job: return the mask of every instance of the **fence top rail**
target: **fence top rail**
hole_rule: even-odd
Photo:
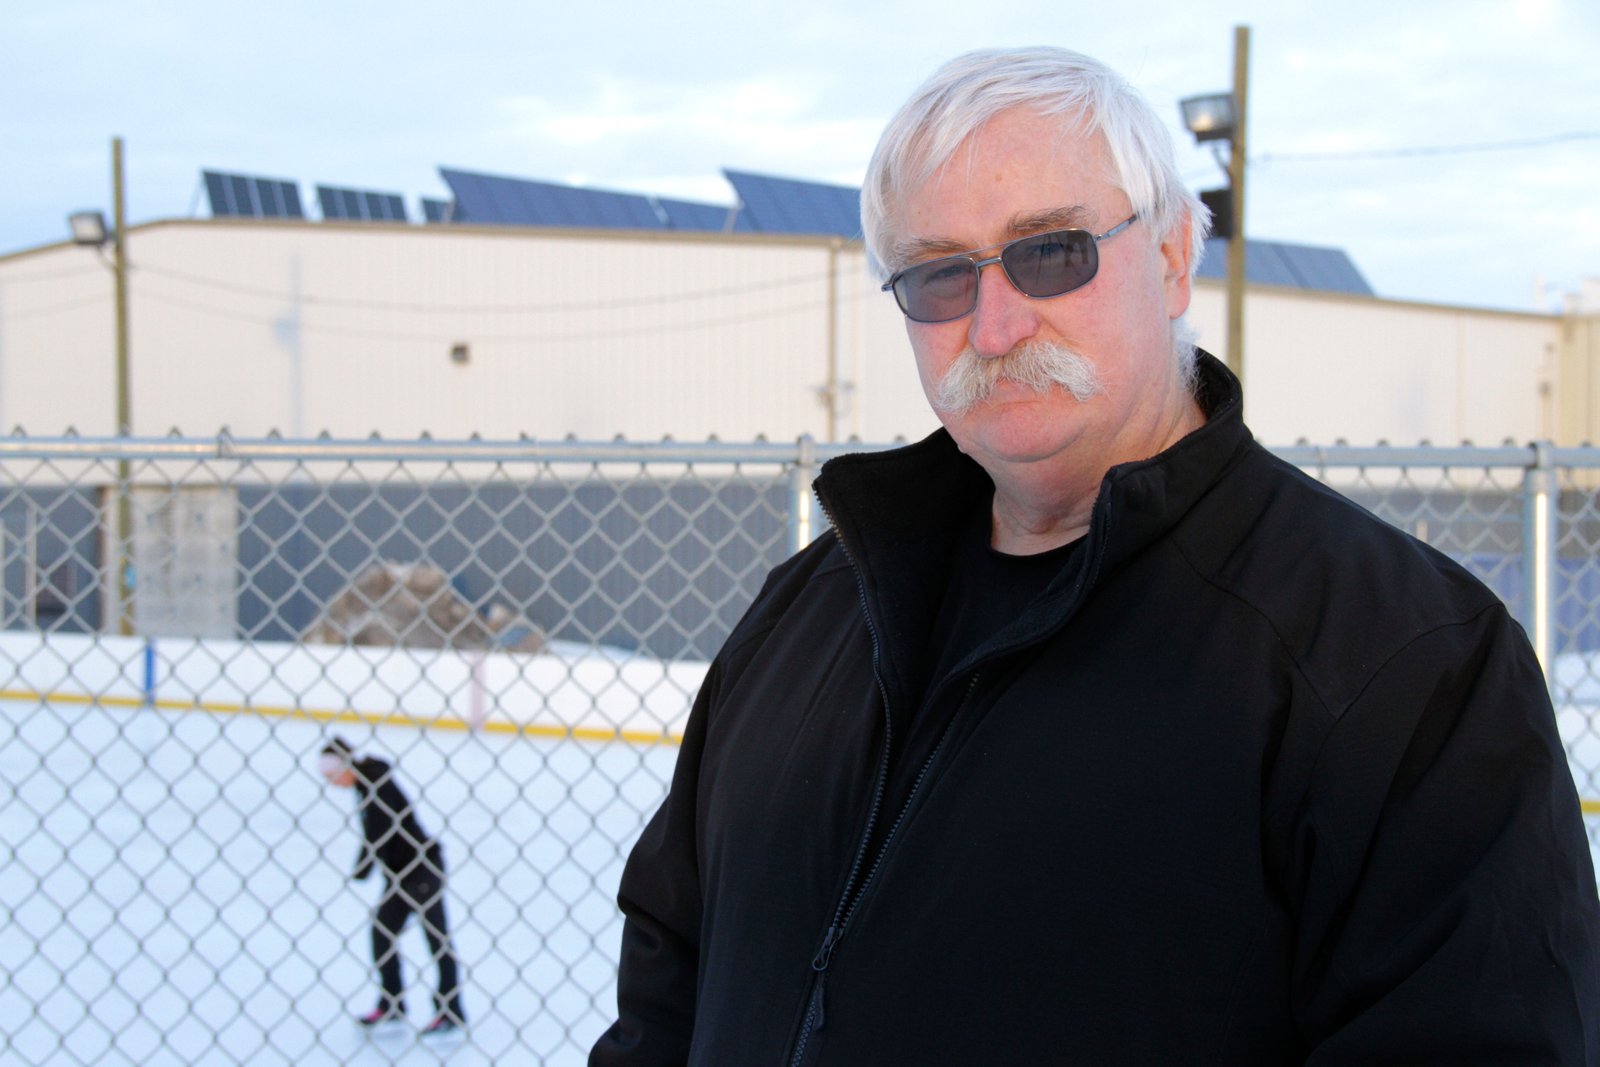
[[[886,450],[906,442],[818,442],[807,435],[792,441],[675,441],[495,439],[268,438],[202,437],[32,437],[18,434],[0,438],[0,460],[229,460],[245,462],[312,462],[343,461],[532,463],[683,463],[813,465],[846,453]],[[1311,468],[1407,467],[1450,468],[1531,468],[1543,466],[1600,469],[1600,446],[1556,447],[1544,442],[1525,445],[1475,446],[1312,445],[1268,446],[1273,453],[1293,465]]]
[[[1413,446],[1376,445],[1371,446],[1297,444],[1270,447],[1270,451],[1287,462],[1302,467],[1413,467],[1526,468],[1539,465],[1540,448],[1535,445],[1475,446],[1471,445],[1439,446],[1425,444]],[[1600,450],[1568,450],[1588,459],[1575,465],[1600,465]]]
[[[720,442],[534,440],[326,438],[303,439],[235,438],[224,435],[210,438],[74,437],[44,438],[0,437],[0,459],[123,460],[226,460],[263,462],[378,461],[555,463],[765,463],[779,465],[795,462],[801,447],[795,442]]]

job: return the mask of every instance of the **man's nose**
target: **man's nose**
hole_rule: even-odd
[[[983,358],[994,358],[1006,355],[1020,343],[1034,336],[1040,327],[1036,302],[1013,287],[998,260],[980,264],[977,302],[969,321],[969,341],[975,353]]]

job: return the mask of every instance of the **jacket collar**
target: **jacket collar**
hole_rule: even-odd
[[[992,493],[992,483],[979,465],[961,452],[943,429],[914,444],[884,452],[848,454],[827,462],[813,486],[859,579],[864,603],[875,637],[884,647],[885,684],[896,685],[895,666],[916,662],[917,656],[891,654],[925,639],[927,623],[944,591],[949,563],[962,521]],[[1038,603],[985,646],[984,654],[1036,640],[1068,618],[1083,595],[1103,576],[1170,530],[1253,440],[1242,420],[1241,385],[1222,363],[1203,351],[1198,354],[1197,399],[1208,417],[1205,424],[1153,458],[1114,466],[1105,475],[1093,509],[1081,567],[1069,568],[1048,586]]]

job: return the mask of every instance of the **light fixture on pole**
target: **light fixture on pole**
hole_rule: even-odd
[[[73,213],[67,217],[73,243],[81,246],[102,247],[110,240],[110,233],[103,212],[96,210],[87,210]]]
[[[1234,133],[1235,119],[1234,99],[1231,93],[1217,93],[1180,99],[1180,108],[1186,127],[1198,142],[1230,139]]]
[[[1179,100],[1185,125],[1198,143],[1227,139],[1231,149],[1226,163],[1218,152],[1215,155],[1230,179],[1227,188],[1201,191],[1200,199],[1212,213],[1212,235],[1228,240],[1227,275],[1227,364],[1244,385],[1243,311],[1246,244],[1244,223],[1249,33],[1247,25],[1235,27],[1234,80],[1232,93],[1213,93]]]
[[[108,229],[104,214],[97,210],[78,211],[67,217],[73,244],[101,249],[109,242],[113,245],[112,269],[114,278],[115,342],[114,384],[116,436],[131,436],[131,405],[129,375],[128,275],[122,138],[114,136],[112,145],[113,225]],[[128,635],[133,631],[130,599],[132,586],[130,472],[125,450],[117,464],[115,495],[116,530],[114,551],[110,554],[115,559],[117,600],[116,606],[117,632]]]

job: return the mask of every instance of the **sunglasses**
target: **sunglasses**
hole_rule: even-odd
[[[913,321],[930,324],[948,322],[968,316],[977,305],[981,269],[998,262],[1012,286],[1028,297],[1040,299],[1062,295],[1084,286],[1094,278],[1098,269],[1098,243],[1113,237],[1137,220],[1137,213],[1098,236],[1084,229],[1069,228],[1027,236],[995,247],[996,254],[980,258],[981,249],[922,262],[898,271],[881,288],[893,292],[901,311]]]

